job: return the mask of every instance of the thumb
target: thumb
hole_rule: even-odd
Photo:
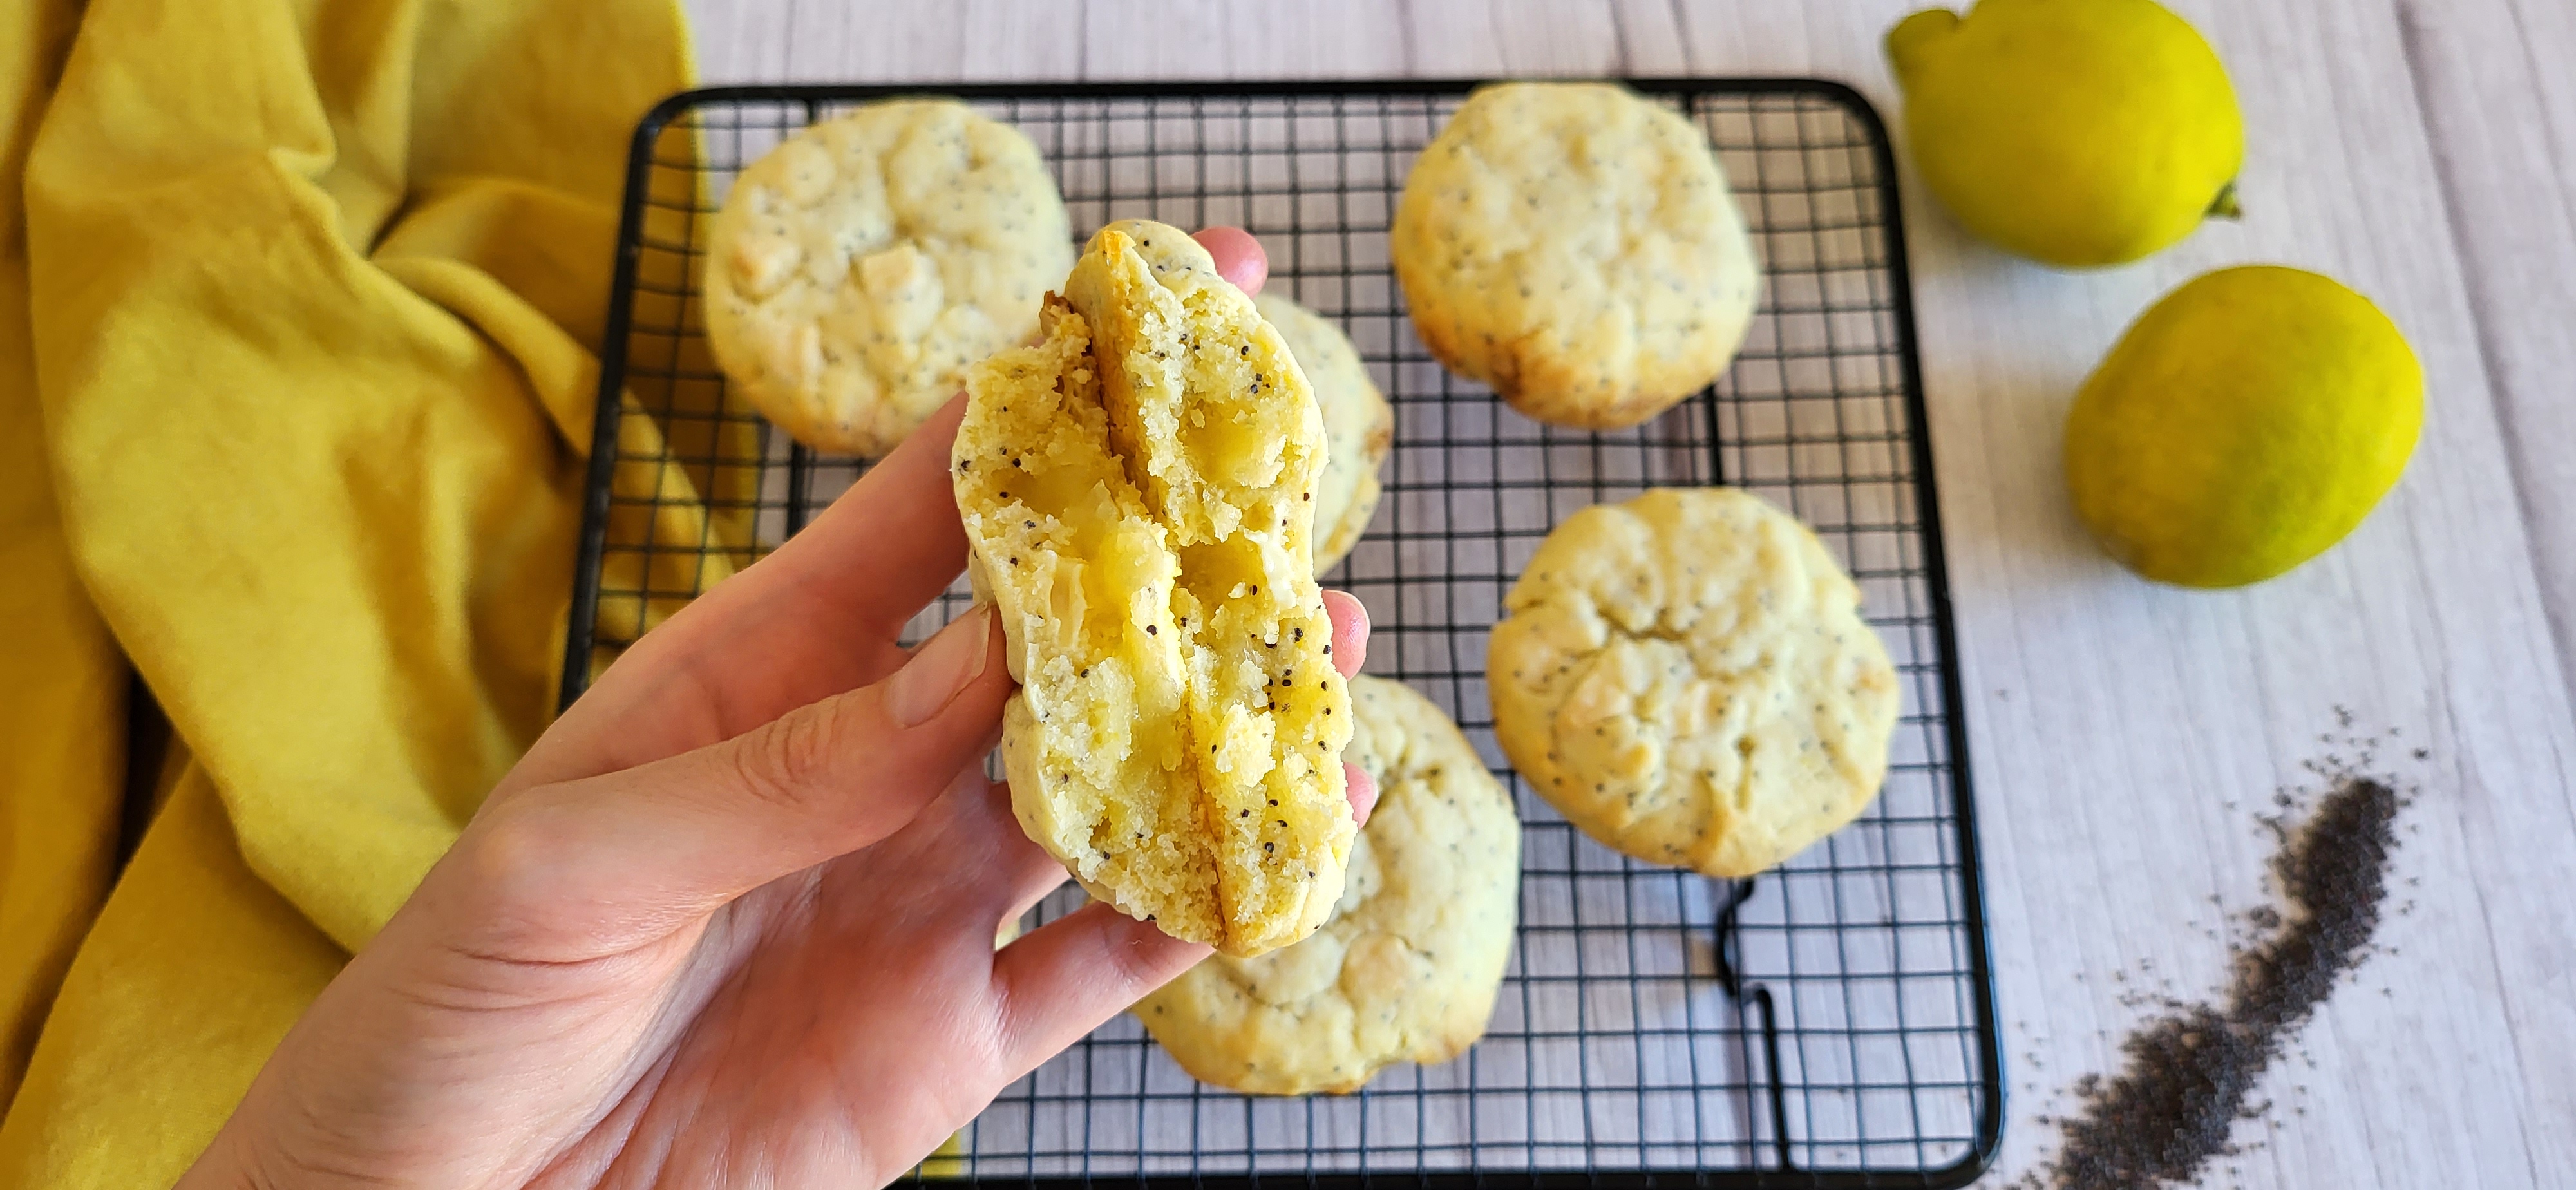
[[[559,924],[563,942],[606,950],[701,916],[763,884],[872,844],[901,828],[989,750],[1010,685],[996,616],[981,605],[939,631],[885,680],[801,707],[735,738],[623,771],[525,790],[478,817],[441,868],[455,865],[459,881],[500,912],[486,917],[524,927],[536,920]]]

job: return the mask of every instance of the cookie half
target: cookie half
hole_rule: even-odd
[[[805,128],[743,170],[710,228],[703,288],[709,346],[738,393],[770,421],[817,450],[870,457],[888,452],[958,390],[965,366],[1035,335],[1042,295],[1065,275],[1074,258],[1066,211],[1042,157],[1024,135],[948,99],[877,102]]]
[[[1327,466],[1317,486],[1314,533],[1317,573],[1327,571],[1349,554],[1369,524],[1381,497],[1380,469],[1393,444],[1394,411],[1372,380],[1354,345],[1334,322],[1281,295],[1265,292],[1255,298],[1257,308],[1288,345],[1313,390],[1328,437]]]
[[[1138,1003],[1132,1011],[1183,1068],[1204,1082],[1262,1095],[1355,1091],[1386,1065],[1400,1061],[1434,1064],[1454,1058],[1484,1033],[1510,950],[1518,900],[1520,825],[1512,801],[1456,726],[1431,702],[1399,682],[1362,676],[1350,682],[1357,727],[1346,757],[1377,780],[1379,799],[1353,850],[1344,890],[1332,917],[1314,937],[1257,958],[1212,957]]]
[[[1740,490],[1705,488],[1653,490],[1622,504],[1589,507],[1564,520],[1543,542],[1506,598],[1507,616],[1491,633],[1488,677],[1499,742],[1525,780],[1573,824],[1606,845],[1637,858],[1725,877],[1747,876],[1771,868],[1857,816],[1881,785],[1900,704],[1897,677],[1883,644],[1859,614],[1859,591],[1816,537],[1795,518]]]
[[[1136,220],[1098,232],[1042,318],[1045,340],[976,365],[952,461],[955,493],[973,551],[972,575],[1000,611],[1017,691],[1005,706],[1003,749],[1016,814],[1031,838],[1062,861],[1093,895],[1176,936],[1249,957],[1312,934],[1340,896],[1354,829],[1340,761],[1351,731],[1348,690],[1329,659],[1332,630],[1313,576],[1312,513],[1326,448],[1321,416],[1289,349],[1195,241],[1172,227]]]
[[[1513,83],[1483,87],[1471,95],[1411,168],[1392,226],[1390,252],[1418,334],[1451,370],[1491,385],[1512,407],[1537,420],[1581,428],[1621,428],[1649,419],[1721,376],[1741,343],[1754,309],[1760,274],[1749,236],[1716,158],[1698,127],[1671,110],[1607,83]]]

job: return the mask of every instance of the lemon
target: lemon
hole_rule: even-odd
[[[2159,300],[2132,325],[2079,391],[2067,421],[2064,465],[2077,514],[2113,557],[2148,579],[2190,587],[2233,588],[2291,570],[2346,537],[2396,481],[2417,441],[2423,415],[2424,374],[2399,328],[2368,299],[2325,276],[2280,266],[2244,266],[2203,274]]]
[[[2188,23],[2150,0],[1982,0],[1964,18],[1940,9],[1915,13],[1890,30],[1885,47],[1906,100],[1906,120],[1915,158],[1928,187],[1969,232],[2011,252],[2060,267],[2092,267],[2131,262],[2179,241],[2210,214],[2235,215],[2233,183],[2244,158],[2243,122],[2228,76],[2211,48]]]

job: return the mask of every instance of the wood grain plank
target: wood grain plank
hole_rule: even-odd
[[[1080,35],[1084,49],[1084,77],[1093,80],[1219,78],[1233,76],[1231,60],[1236,43],[1234,19],[1237,15],[1218,5],[1158,5],[1146,0],[1085,0]],[[1256,36],[1276,35],[1264,20]]]
[[[941,6],[888,6],[881,10],[863,6],[804,0],[791,6],[786,62],[787,77],[810,82],[859,77],[895,82],[946,81],[962,78],[969,25]]]
[[[2576,402],[2567,398],[2576,381],[2576,83],[2564,66],[2576,52],[2576,7],[2544,0],[2473,0],[2435,5],[2409,0],[2400,9],[2409,65],[2435,134],[2431,146],[2443,172],[2451,235],[2461,253],[2485,356],[2552,620],[2562,671],[2576,676],[2576,454],[2563,446],[2576,439]]]
[[[1606,6],[1613,28],[1619,58],[1613,73],[1631,77],[1686,76],[1692,73],[1686,42],[1679,23],[1681,12],[1670,0],[1613,0]]]
[[[1500,29],[1488,4],[1475,0],[1403,0],[1401,7],[1407,47],[1406,73],[1418,77],[1483,77],[1507,70]]]
[[[979,80],[1025,81],[1085,78],[1084,6],[1079,3],[1028,4],[1020,0],[964,0],[958,7],[957,24],[974,31],[961,48],[960,77]]]
[[[1709,3],[1704,0],[1673,0],[1676,26],[1684,40],[1683,50],[1694,72],[1718,76],[1819,73],[1819,58],[1811,51],[1803,6],[1726,3]],[[1825,60],[1837,70],[1847,65],[1839,54]]]
[[[1497,2],[1486,6],[1502,57],[1500,70],[1476,71],[1470,75],[1505,74],[1522,77],[1599,76],[1617,73],[1621,66],[1621,47],[1617,27],[1607,6],[1595,0],[1521,0],[1517,2]]]
[[[2378,759],[2421,784],[2397,867],[2405,913],[2387,924],[2380,954],[2328,1006],[2265,1088],[2279,1103],[2220,1185],[2565,1185],[2576,1115],[2576,901],[2565,896],[2560,855],[2576,827],[2576,726],[2567,707],[2576,570],[2576,403],[2564,399],[2576,352],[2576,83],[2554,65],[2576,59],[2576,12],[2555,0],[2287,0],[2262,7],[2175,0],[2229,60],[2250,118],[2249,214],[2134,268],[2074,276],[2016,264],[1964,239],[1907,174],[1907,221],[1959,631],[2013,1100],[2003,1173],[2030,1169],[2054,1139],[2040,1122],[2075,1075],[2116,1065],[2118,1036],[2148,1011],[2141,989],[2196,997],[2227,978],[2221,911],[2261,904],[2271,839],[2257,821],[2275,787],[2315,784],[2302,765],[2351,747],[2321,740],[2348,710],[2360,735],[2397,729]],[[2198,271],[2246,260],[2283,260],[2335,274],[2381,302],[2417,342],[2432,388],[2426,437],[2403,485],[2351,540],[2316,563],[2252,591],[2209,596],[2148,587],[2103,561],[2065,508],[2056,441],[2068,393],[2129,320],[2155,297]],[[1892,119],[1901,112],[1876,44],[1904,0],[1341,3],[1285,15],[1275,4],[968,6],[950,37],[939,10],[867,4],[814,16],[815,0],[699,0],[700,60],[709,80],[839,76],[855,79],[1229,77],[1654,73],[1813,74],[1853,81]]]
[[[1311,5],[1275,6],[1237,3],[1169,5],[1143,0],[1088,0],[1084,30],[1088,75],[1093,79],[1371,77],[1404,74],[1404,45],[1398,15],[1387,5],[1366,0],[1319,0]]]
[[[699,77],[709,84],[788,81],[786,44],[793,13],[793,0],[749,0],[743,3],[719,3],[695,3],[689,7],[694,54]]]

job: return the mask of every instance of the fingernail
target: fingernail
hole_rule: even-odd
[[[916,727],[941,712],[965,687],[982,674],[988,662],[990,635],[990,607],[977,606],[926,641],[888,682],[884,706],[900,726]]]
[[[1346,792],[1356,824],[1365,826],[1377,800],[1379,792],[1373,776],[1356,766],[1345,762]]]

